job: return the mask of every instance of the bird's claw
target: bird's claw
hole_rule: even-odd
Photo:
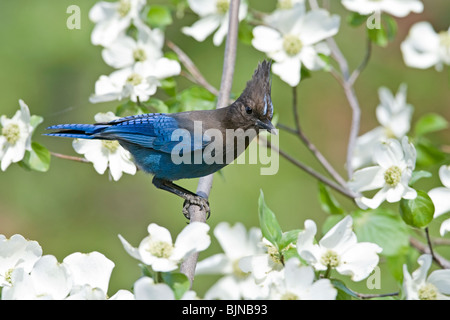
[[[207,219],[209,219],[210,215],[210,209],[208,200],[200,196],[189,196],[189,198],[185,199],[183,206],[183,215],[188,219],[190,219],[189,207],[192,205],[196,205],[200,207],[202,211],[204,209],[207,215]]]

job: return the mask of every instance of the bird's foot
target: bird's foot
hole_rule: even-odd
[[[208,200],[200,196],[195,195],[189,195],[189,197],[184,201],[183,208],[183,215],[188,219],[190,219],[189,207],[192,205],[196,205],[200,207],[202,211],[204,209],[207,215],[207,220],[210,216],[210,209]]]

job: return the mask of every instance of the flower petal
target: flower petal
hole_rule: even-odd
[[[206,223],[196,222],[192,222],[183,229],[177,237],[174,247],[175,247],[171,258],[178,260],[184,259],[191,254],[195,252],[203,251],[209,247],[211,241],[208,232],[210,228]]]
[[[252,45],[258,50],[267,53],[274,52],[282,49],[282,45],[283,41],[282,36],[278,31],[272,28],[265,26],[258,26],[253,29],[253,34]]]
[[[350,275],[353,281],[360,281],[368,277],[375,267],[378,265],[379,259],[378,253],[379,253],[383,250],[379,246],[373,243],[365,242],[355,244],[340,256],[341,261],[339,265],[336,269],[338,272],[344,275]]]
[[[304,46],[308,46],[319,42],[329,37],[336,35],[339,29],[340,23],[340,17],[337,15],[332,15],[327,11],[323,9],[319,9],[317,10],[313,10],[308,12],[305,17],[300,31],[300,38]]]
[[[433,189],[428,192],[428,194],[432,201],[435,207],[434,219],[445,213],[450,211],[450,189],[448,188],[443,187],[439,187]]]
[[[334,249],[339,251],[352,245],[356,244],[357,240],[355,235],[352,230],[353,221],[351,216],[347,215],[347,216],[330,229],[319,242],[319,245],[328,249]]]
[[[83,254],[78,252],[68,256],[63,260],[63,264],[68,268],[73,278],[73,282],[74,286],[78,285],[79,286],[88,285],[94,288],[98,288],[107,293],[109,282],[112,271],[114,267],[114,263],[99,252],[92,252],[87,254]]]
[[[441,181],[444,186],[450,189],[450,165],[444,165],[440,167],[439,172],[439,176]]]
[[[300,59],[296,58],[288,58],[283,61],[276,62],[272,65],[272,69],[273,73],[277,74],[281,79],[292,87],[297,86],[300,81],[300,76],[301,64]]]
[[[222,21],[222,16],[215,14],[214,15],[210,15],[203,18],[195,22],[192,26],[188,27],[183,27],[182,32],[186,35],[193,37],[196,40],[200,42],[204,41],[205,39],[217,29]]]

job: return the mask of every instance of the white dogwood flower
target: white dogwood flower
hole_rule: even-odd
[[[153,223],[148,226],[149,235],[141,241],[140,245],[136,248],[132,246],[120,235],[118,235],[125,249],[131,256],[147,265],[150,265],[154,271],[166,272],[175,270],[182,261],[192,254],[198,252],[202,251],[209,247],[210,243],[210,238],[208,234],[209,227],[206,223],[194,222],[186,226],[177,237],[175,243],[172,242],[172,238],[170,232],[165,228]]]
[[[200,42],[203,41],[218,28],[213,37],[213,42],[215,46],[219,46],[222,42],[228,32],[230,0],[188,0],[189,7],[201,18],[191,26],[182,28],[182,32]],[[245,0],[241,1],[238,15],[239,21],[243,20],[247,14],[247,8],[248,6]]]
[[[34,265],[31,271],[27,272],[24,268],[15,269],[11,276],[11,286],[5,288],[2,292],[2,300],[61,300],[67,297],[72,287],[72,279],[65,265],[59,263],[55,257],[50,255],[47,255],[40,258]]]
[[[96,24],[91,35],[91,42],[95,45],[109,46],[120,34],[130,27],[132,23],[135,25],[139,25],[143,24],[140,19],[140,12],[146,4],[146,0],[120,0],[115,2],[111,2],[101,1],[96,3],[90,10],[89,15],[90,20]]]
[[[145,25],[137,27],[137,40],[125,34],[122,34],[102,51],[102,55],[105,62],[109,65],[117,69],[133,66],[136,62],[155,61],[159,59],[163,56],[164,34],[160,29],[151,29]]]
[[[33,125],[32,123],[29,109],[23,100],[19,100],[20,110],[17,111],[11,120],[4,115],[0,116],[0,150],[1,170],[4,171],[8,168],[11,163],[15,163],[21,161],[24,157],[26,151],[31,151],[31,139],[33,132],[37,126],[44,119],[34,116],[39,121],[33,121]]]
[[[132,155],[120,145],[118,141],[112,140],[100,140],[78,139],[73,140],[73,147],[78,154],[83,154],[86,159],[93,163],[95,170],[100,174],[104,174],[107,168],[109,167],[109,172],[114,181],[118,181],[122,176],[123,172],[133,175],[135,174],[137,170],[136,166],[132,161]],[[120,118],[115,116],[111,111],[107,113],[99,113],[95,115],[95,121],[98,123],[103,122],[107,122]]]
[[[438,187],[433,189],[428,192],[428,194],[432,201],[434,205],[435,209],[434,218],[438,217],[445,213],[450,211],[450,165],[442,165],[439,170],[439,176],[442,183],[445,187]],[[440,229],[441,236],[450,231],[450,219],[447,219],[442,222]]]
[[[222,222],[217,225],[214,230],[214,234],[223,249],[224,253],[216,254],[201,261],[197,264],[196,275],[205,274],[220,274],[225,275],[215,283],[205,294],[205,299],[254,299],[260,297],[260,287],[256,285],[253,278],[239,268],[239,260],[245,257],[263,253],[263,249],[260,245],[262,235],[260,229],[256,228],[252,228],[247,232],[243,224],[237,223],[232,227],[228,223]]]
[[[375,12],[385,12],[394,16],[399,17],[404,17],[412,12],[417,13],[421,13],[424,8],[423,3],[419,0],[342,0],[342,3],[348,10],[356,12],[362,15],[366,15],[371,14]]]
[[[320,279],[315,282],[315,276],[314,269],[310,266],[301,266],[299,259],[293,257],[286,262],[284,268],[280,273],[281,279],[273,289],[271,293],[271,298],[277,300],[334,300],[337,294],[337,290],[333,286],[329,279]]]
[[[450,300],[450,270],[434,270],[427,278],[427,274],[432,262],[432,256],[428,254],[424,254],[417,259],[420,267],[411,274],[409,273],[406,265],[403,266],[403,289],[407,300]]]
[[[306,220],[304,224],[305,228],[299,234],[297,242],[297,250],[301,258],[312,265],[317,271],[322,271],[334,269],[341,274],[351,276],[352,281],[360,281],[368,277],[373,270],[377,265],[379,261],[378,254],[383,250],[379,246],[373,243],[365,242],[358,243],[355,233],[352,230],[352,220],[351,216],[347,216],[329,230],[319,242],[315,244],[315,236],[317,232],[317,228],[315,222],[311,220]]]
[[[173,291],[167,284],[163,283],[155,283],[153,279],[149,277],[142,277],[136,281],[133,286],[134,295],[136,300],[175,300],[175,295]],[[196,300],[196,293],[191,290],[187,290],[179,300]]]
[[[147,60],[144,62],[138,62],[131,66],[115,71],[108,76],[102,75],[95,85],[95,94],[90,97],[90,102],[95,103],[118,100],[129,98],[134,102],[138,101],[143,102],[147,101],[150,97],[156,93],[158,85],[160,87],[160,80],[180,74],[181,70],[180,64],[176,61],[164,57],[153,61]]]
[[[105,256],[99,252],[83,253],[76,252],[64,258],[63,263],[72,277],[73,281],[69,299],[106,299],[110,278],[115,264]]]
[[[418,22],[412,26],[407,37],[401,44],[401,50],[403,55],[404,61],[407,66],[422,69],[426,69],[434,66],[436,70],[441,71],[444,65],[450,65],[450,28],[446,31],[442,31],[437,34],[432,25],[428,22]]]
[[[0,287],[9,286],[11,285],[11,276],[14,270],[20,268],[26,272],[30,272],[36,262],[42,255],[42,247],[35,241],[26,240],[23,236],[17,234],[8,239],[3,235],[0,234]]]
[[[292,87],[298,85],[301,77],[300,72],[302,65],[311,70],[317,70],[323,68],[325,65],[324,61],[320,58],[319,54],[329,55],[329,48],[322,41],[329,37],[334,36],[338,31],[340,23],[340,17],[337,15],[331,15],[326,10],[320,9],[306,12],[304,4],[300,3],[287,10],[277,10],[265,19],[267,26],[258,26],[253,29],[253,36],[252,45],[258,50],[264,52],[275,61],[272,66],[272,71]]]
[[[407,199],[415,199],[417,195],[416,191],[408,185],[415,167],[416,155],[416,151],[413,145],[409,142],[407,137],[403,137],[401,145],[398,140],[390,139],[388,141],[379,143],[374,149],[373,158],[376,165],[358,170],[354,174],[352,179],[348,184],[350,189],[358,193],[369,190],[380,189],[371,200],[363,196],[356,199],[356,203],[363,209],[369,208],[373,209],[377,208],[382,202],[386,200],[391,203],[400,201],[402,198]]]
[[[382,87],[378,90],[380,102],[376,109],[376,118],[381,125],[357,138],[355,146],[354,154],[352,158],[352,166],[354,169],[373,164],[373,155],[375,146],[381,142],[384,142],[391,138],[395,138],[400,140],[408,133],[410,129],[413,110],[413,106],[407,103],[406,99],[407,91],[407,85],[402,83],[395,97],[388,88]]]

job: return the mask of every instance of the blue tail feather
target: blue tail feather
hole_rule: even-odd
[[[56,125],[46,128],[49,130],[62,130],[54,133],[44,134],[50,136],[64,137],[69,138],[92,139],[102,139],[95,134],[100,132],[109,125],[103,125],[81,124],[62,124],[60,125]]]

